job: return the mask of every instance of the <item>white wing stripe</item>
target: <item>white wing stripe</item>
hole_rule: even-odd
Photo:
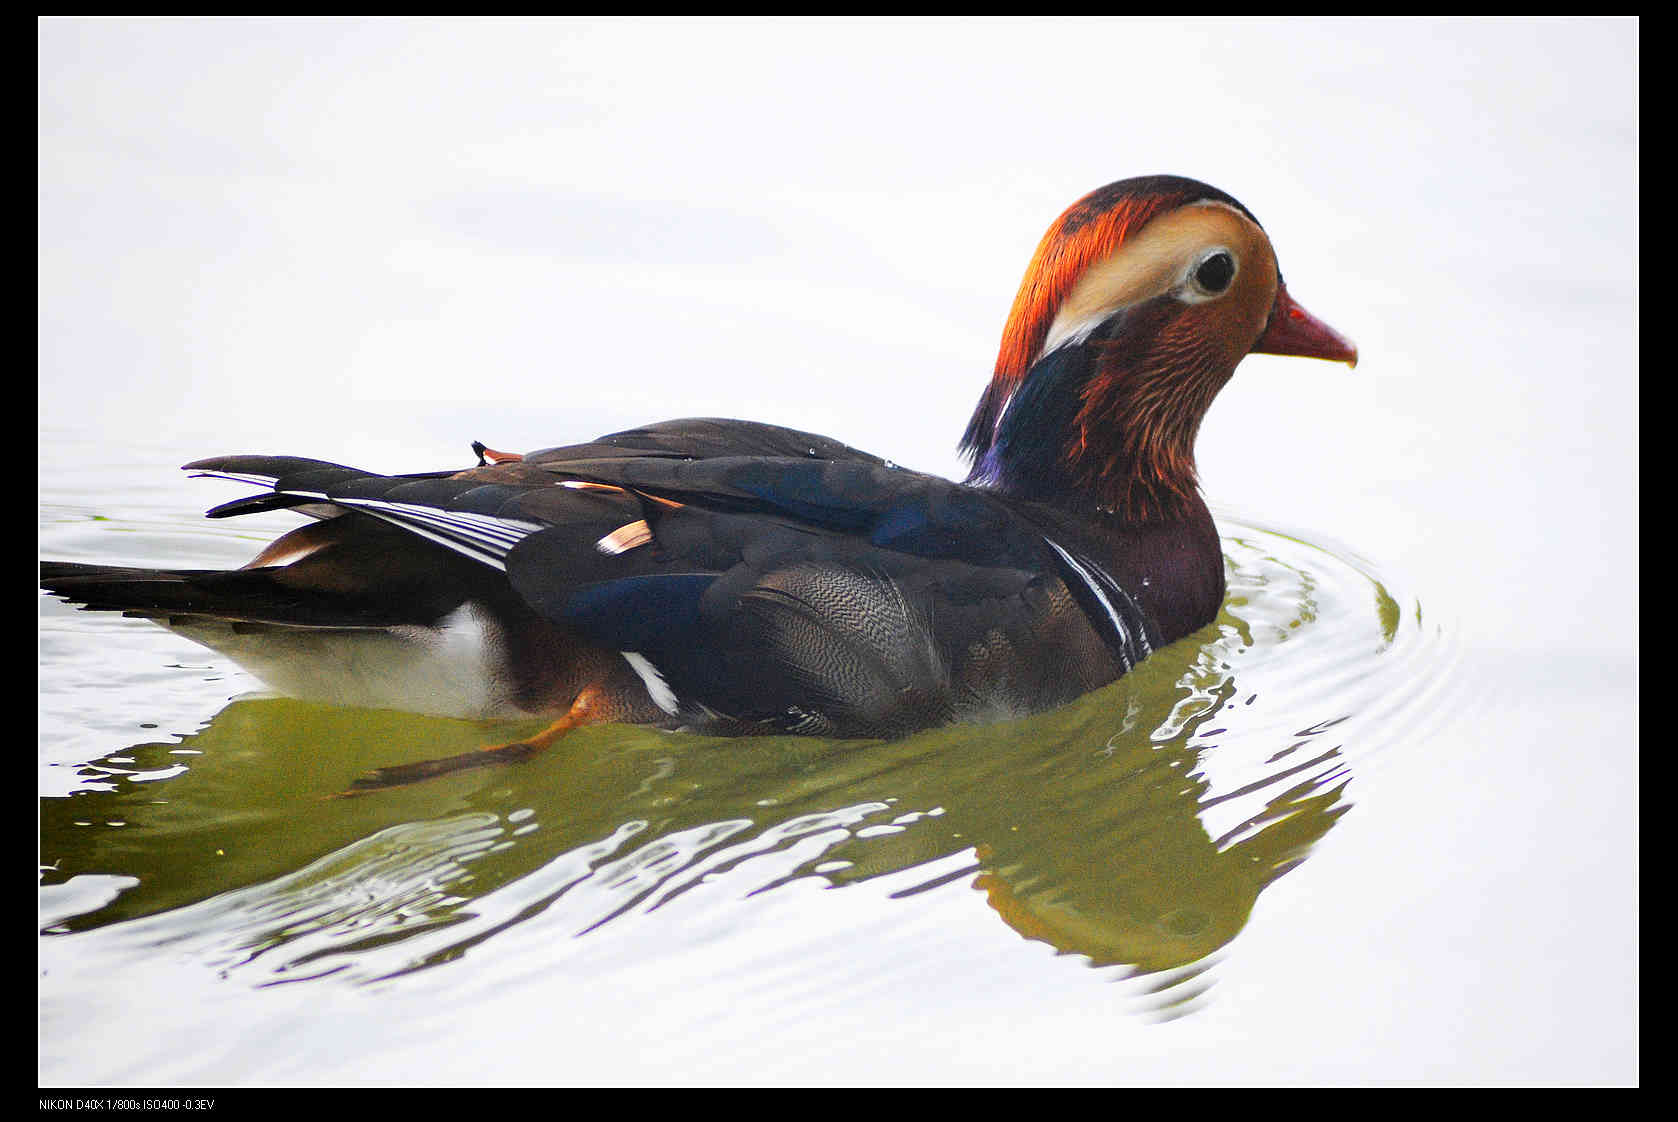
[[[469,539],[503,543],[509,548],[533,532],[542,528],[540,524],[468,512],[445,511],[435,508],[374,500],[353,500],[334,501],[388,511],[393,514],[442,529],[453,529]]]
[[[432,507],[381,500],[330,496],[327,501],[343,506],[358,509],[392,523],[471,558],[499,569],[505,570],[504,557],[524,538],[546,527],[538,523],[470,512],[448,511]]]
[[[419,524],[396,517],[384,512],[369,510],[368,514],[396,525],[418,536],[434,542],[462,555],[505,572],[504,559],[508,551],[491,551],[474,547],[471,543],[434,532]]]
[[[191,478],[213,478],[266,487],[272,487],[279,477],[271,474],[263,475],[257,474],[206,470],[192,472]]]
[[[312,499],[341,508],[357,509],[391,523],[479,562],[504,570],[503,558],[524,538],[545,528],[542,524],[523,520],[377,499],[330,495],[321,491],[286,489],[275,493],[294,498]],[[220,478],[236,482],[272,487],[279,476],[237,472],[202,471],[193,473],[195,477]]]

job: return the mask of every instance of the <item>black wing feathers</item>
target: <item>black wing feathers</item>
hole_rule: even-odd
[[[1112,676],[1112,668],[1043,659],[1042,649],[1070,649],[1085,663],[1132,664],[1147,624],[1110,579],[1025,516],[983,491],[902,469],[828,438],[774,426],[699,418],[654,425],[459,472],[388,476],[296,457],[238,456],[196,461],[189,470],[273,483],[273,491],[215,507],[216,518],[289,507],[328,519],[292,564],[223,574],[178,573],[149,590],[64,571],[42,575],[52,590],[86,599],[102,581],[113,605],[155,614],[194,611],[333,627],[432,621],[467,597],[516,602],[610,650],[634,652],[651,662],[685,706],[801,731],[884,736],[947,721],[964,707],[1031,702],[1060,691],[1069,697]],[[446,548],[420,548],[414,534]]]
[[[196,617],[274,626],[343,629],[382,629],[397,626],[435,624],[470,597],[493,603],[511,598],[495,572],[446,550],[413,549],[413,535],[373,519],[354,514],[291,531],[300,539],[307,535],[308,554],[290,565],[228,570],[152,570],[46,562],[41,566],[41,586],[93,610],[119,610],[131,615],[161,619]]]
[[[888,461],[827,437],[773,425],[722,418],[694,418],[658,423],[605,436],[586,444],[547,449],[527,455],[524,462],[539,464],[570,463],[580,460],[646,458],[707,459],[736,456],[759,456],[857,462],[885,466]]]

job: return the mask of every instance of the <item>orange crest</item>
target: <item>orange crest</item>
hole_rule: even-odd
[[[1084,272],[1113,253],[1126,240],[1157,215],[1200,200],[1214,200],[1228,204],[1252,218],[1244,206],[1221,191],[1194,180],[1175,176],[1147,176],[1118,181],[1093,191],[1070,206],[1048,229],[1032,258],[1007,319],[992,380],[972,418],[961,443],[962,451],[978,457],[989,448],[1005,407],[1038,357],[1056,314]]]

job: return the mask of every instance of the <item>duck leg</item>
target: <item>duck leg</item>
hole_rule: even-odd
[[[339,797],[350,797],[414,783],[439,776],[487,766],[517,763],[533,758],[577,726],[607,719],[604,706],[600,704],[602,691],[597,683],[580,691],[568,711],[548,727],[525,739],[497,745],[487,745],[475,751],[409,764],[378,768],[356,779]]]

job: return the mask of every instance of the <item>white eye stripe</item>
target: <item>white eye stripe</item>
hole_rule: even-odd
[[[1244,213],[1221,202],[1203,201],[1160,215],[1129,236],[1106,257],[1086,265],[1054,311],[1050,325],[1033,361],[1061,347],[1081,342],[1116,313],[1160,297],[1196,303],[1215,298],[1190,287],[1191,270],[1202,264],[1205,257],[1222,249],[1238,262],[1238,270],[1267,271],[1267,262],[1272,260],[1266,235]]]
[[[1240,271],[1239,257],[1232,248],[1220,244],[1208,247],[1194,254],[1169,293],[1181,302],[1193,304],[1204,303],[1222,296],[1231,289]],[[1061,315],[1053,322],[1038,357],[1048,354],[1064,346],[1080,344],[1122,310],[1124,306],[1100,307],[1095,313],[1075,320]],[[1221,288],[1211,288],[1201,283],[1199,275],[1208,262],[1220,255],[1228,259],[1230,267],[1227,278]]]

